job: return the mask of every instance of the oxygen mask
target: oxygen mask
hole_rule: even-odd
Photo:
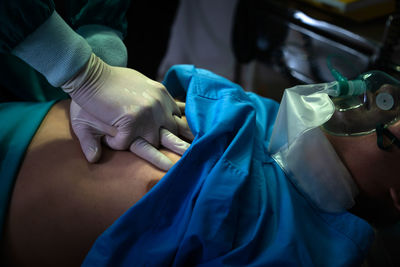
[[[348,81],[341,76],[337,76],[337,89],[336,95],[330,94],[332,102],[334,103],[335,111],[330,119],[322,125],[322,129],[327,132],[334,135],[348,136],[355,135],[364,135],[375,131],[378,125],[389,125],[400,119],[400,82],[389,75],[381,71],[371,71],[360,75],[354,80]]]

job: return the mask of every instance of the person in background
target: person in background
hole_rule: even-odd
[[[231,42],[231,35],[233,30],[235,11],[239,1],[235,0],[224,0],[220,1],[202,0],[197,1],[187,0],[180,0],[172,26],[170,36],[165,54],[160,63],[158,70],[158,79],[162,80],[170,67],[176,64],[190,64],[209,70],[230,80],[234,80],[235,64],[235,58]]]

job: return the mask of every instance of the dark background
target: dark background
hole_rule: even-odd
[[[128,25],[128,32],[124,41],[128,49],[128,67],[132,68],[142,73],[152,79],[156,79],[157,71],[159,65],[166,51],[172,24],[179,4],[179,0],[157,1],[137,1],[133,0],[127,13]]]

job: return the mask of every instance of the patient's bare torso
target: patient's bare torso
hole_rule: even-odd
[[[63,101],[56,104],[47,115],[30,144],[16,181],[6,225],[3,246],[3,251],[12,265],[24,266],[67,265],[65,266],[79,265],[97,237],[119,217],[149,191],[165,174],[151,165],[127,151],[112,151],[103,147],[102,159],[97,164],[91,164],[86,161],[77,140],[70,127],[69,120],[69,101]],[[165,150],[161,151],[174,161],[178,160],[180,156]]]

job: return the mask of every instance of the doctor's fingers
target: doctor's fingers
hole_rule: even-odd
[[[102,136],[106,134],[113,135],[116,131],[113,126],[109,126],[90,114],[84,110],[77,104],[73,101],[71,101],[70,110],[70,114],[71,124],[72,128],[80,143],[81,148],[86,158],[89,162],[93,163],[98,161],[102,153],[100,140]]]
[[[93,132],[96,132],[100,134],[109,135],[113,136],[117,134],[117,130],[116,128],[105,123],[96,117],[92,115],[80,107],[77,103],[72,100],[70,106],[70,116],[71,124],[74,130],[78,128],[82,128],[89,129]]]
[[[77,136],[80,143],[81,148],[88,162],[93,163],[97,162],[100,158],[102,153],[101,140],[102,135],[97,134],[99,133],[94,133],[92,132],[88,129],[81,129],[77,130],[73,130]]]
[[[175,116],[181,117],[180,109],[176,103],[166,90],[166,89],[163,90],[161,90],[162,94],[155,95],[151,105],[152,108],[151,113],[152,118],[148,117],[149,121],[147,123],[152,119],[153,123],[152,132],[146,130],[146,134],[139,135],[144,139],[151,144],[156,147],[158,147],[159,141],[159,131],[161,127],[167,129],[174,134],[178,134],[178,126],[175,120]],[[155,139],[153,138],[158,137]]]
[[[190,141],[193,141],[194,137],[189,127],[189,126],[185,116],[181,118],[177,116],[174,116],[175,121],[178,127],[178,135],[183,137]]]
[[[172,114],[179,116],[182,116],[182,111],[180,107],[177,102],[177,100],[176,102],[165,87],[164,88],[163,92],[164,94],[164,102],[162,103],[169,103],[167,104],[171,105],[172,110]],[[167,100],[168,98],[168,102]]]
[[[186,114],[185,113],[185,102],[182,102],[178,100],[175,100],[176,103],[182,115]]]
[[[193,141],[194,137],[191,131],[187,122],[186,117],[184,117],[185,113],[185,109],[186,103],[178,100],[175,100],[175,101],[181,112],[182,116],[176,116],[175,114],[174,118],[177,126],[178,126],[178,130],[177,135],[183,137],[189,141]]]
[[[131,145],[130,147],[130,151],[138,156],[152,164],[158,168],[162,170],[167,171],[173,166],[173,162],[166,156],[153,146],[150,144],[145,140],[139,137],[139,138],[134,141]]]
[[[172,97],[164,86],[163,86],[157,89],[150,92],[149,91],[149,95],[153,98],[151,100],[152,104],[151,104],[153,107],[160,106],[164,113],[170,113],[174,115],[181,116],[181,111],[175,100]]]
[[[162,128],[160,131],[161,145],[176,153],[180,155],[183,155],[184,153],[190,145],[190,144],[182,140],[178,137],[169,131],[165,129]]]

